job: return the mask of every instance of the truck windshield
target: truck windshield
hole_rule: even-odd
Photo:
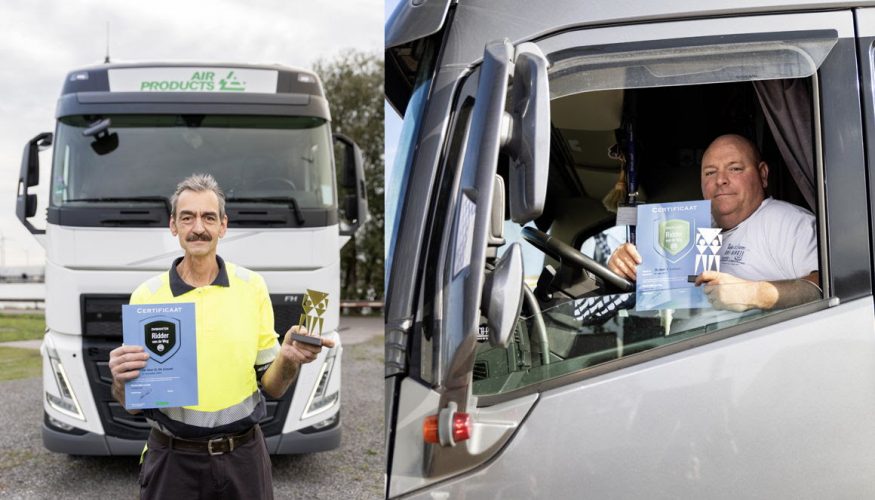
[[[145,199],[171,195],[180,181],[192,173],[211,173],[223,189],[228,200],[254,201],[294,198],[300,208],[323,208],[336,205],[330,131],[325,119],[311,117],[234,116],[207,115],[109,115],[105,116],[75,116],[60,118],[57,128],[50,203],[55,206],[95,201],[117,201],[125,199]],[[109,128],[91,136],[84,135],[83,131],[106,117],[111,121]],[[95,143],[117,134],[118,144],[107,147]]]

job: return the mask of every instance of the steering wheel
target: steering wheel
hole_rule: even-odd
[[[604,266],[565,243],[532,227],[523,227],[521,234],[525,240],[546,254],[566,265],[587,270],[599,278],[605,283],[622,292],[630,292],[635,290],[635,284],[620,276]]]

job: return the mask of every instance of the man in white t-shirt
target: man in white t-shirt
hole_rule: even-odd
[[[821,298],[817,254],[815,220],[810,212],[794,205],[766,197],[768,167],[752,142],[738,135],[724,135],[714,140],[702,156],[701,185],[704,198],[711,201],[712,217],[724,236],[720,272],[706,271],[697,277],[696,286],[704,285],[704,290],[714,308],[738,311],[789,307]],[[629,279],[635,280],[637,265],[641,263],[641,257],[634,245],[625,242],[612,255],[607,266],[614,272]]]

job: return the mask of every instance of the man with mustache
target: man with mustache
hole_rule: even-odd
[[[280,347],[274,328],[273,313],[268,291],[260,275],[224,260],[217,255],[217,246],[227,229],[224,195],[211,175],[195,174],[180,183],[171,199],[170,232],[179,239],[184,255],[176,259],[168,271],[141,284],[131,296],[131,304],[195,302],[199,400],[197,406],[143,410],[152,428],[147,444],[139,478],[142,498],[273,498],[270,460],[258,422],[266,415],[265,402],[257,383],[272,397],[281,397],[298,375],[301,364],[314,361],[322,347],[295,342],[290,333],[308,333],[297,326],[291,327]],[[113,395],[124,406],[124,383],[136,378],[149,357],[142,346],[124,345],[111,352],[109,364],[113,377]],[[322,346],[333,348],[333,340],[322,338]]]
[[[720,269],[727,272],[705,271],[696,278],[696,286],[704,285],[704,290],[714,308],[740,312],[750,309],[771,309],[789,307],[821,298],[816,241],[815,218],[810,212],[794,205],[766,197],[768,167],[752,142],[742,136],[730,134],[721,136],[714,140],[702,156],[701,185],[704,199],[711,200],[712,218],[724,235]],[[634,281],[641,257],[633,244],[623,243],[611,256],[607,266],[614,272]]]

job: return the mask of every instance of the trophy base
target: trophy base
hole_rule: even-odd
[[[298,334],[291,334],[294,341],[302,343],[317,346],[322,346],[322,341],[321,337]]]

